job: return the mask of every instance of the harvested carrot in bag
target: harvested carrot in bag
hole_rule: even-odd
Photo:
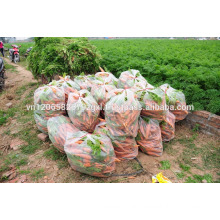
[[[42,87],[40,87],[35,91],[34,96],[34,103],[37,108],[37,111],[40,112],[41,115],[44,115],[44,117],[53,117],[66,114],[65,107],[65,94],[62,88],[52,85],[46,85]]]
[[[118,88],[128,89],[136,86],[137,85],[143,88],[147,85],[147,80],[142,76],[138,70],[134,70],[133,69],[126,71],[121,73],[121,74],[118,81]]]
[[[82,74],[78,76],[77,75],[74,79],[74,83],[75,82],[79,85],[81,90],[86,89],[86,90],[91,91],[92,85],[93,87],[93,81],[96,80],[95,75],[86,75]]]
[[[164,118],[167,112],[167,109],[165,97],[165,93],[162,89],[158,88],[153,88],[155,89],[148,89],[140,90],[136,92],[137,95],[141,105],[142,105],[142,108],[141,115],[155,119],[159,121],[162,121]]]
[[[138,147],[134,137],[129,137],[124,136],[120,137],[115,137],[111,135],[107,127],[105,120],[102,119],[99,124],[97,124],[95,129],[94,134],[101,134],[106,135],[111,139],[115,152],[117,158],[121,160],[130,159],[134,159],[138,154]]]
[[[89,91],[85,90],[81,90],[74,93],[70,93],[68,98],[67,109],[68,114],[70,118],[70,119],[74,125],[76,127],[80,130],[86,131],[91,133],[94,131],[95,127],[98,122],[99,112],[100,114],[99,106],[96,101],[91,95]]]
[[[188,112],[186,106],[185,96],[182,91],[178,90],[177,90],[173,88],[168,84],[164,84],[159,87],[164,91],[166,91],[166,99],[167,103],[170,107],[169,111],[170,110],[176,117],[176,122],[182,120],[187,116]],[[171,108],[172,106],[173,108],[172,110]]]
[[[89,134],[86,132],[80,131],[73,134],[68,133],[68,137],[67,137],[64,149],[67,155],[68,160],[72,168],[77,171],[93,176],[100,177],[106,177],[110,176],[115,169],[115,159],[116,161],[114,150],[110,139],[105,135],[101,135]]]
[[[72,93],[76,91],[76,90],[80,90],[80,86],[77,83],[70,79],[70,76],[67,76],[63,77],[59,76],[60,80],[58,81],[56,81],[57,86],[61,86],[59,87],[63,88],[65,95],[65,103],[67,103],[68,99],[69,92],[70,93]]]
[[[138,147],[142,150],[141,151],[149,155],[154,156],[162,156],[163,148],[162,142],[161,131],[158,121],[145,117],[140,117],[139,120],[139,129],[138,134],[136,138],[137,144],[141,146]]]
[[[117,86],[118,80],[112,73],[108,72],[97,72],[95,75],[95,77],[100,78],[107,84]]]
[[[34,111],[34,117],[38,130],[39,130],[44,133],[46,134],[48,133],[47,124],[48,119],[46,118],[38,112],[36,111]]]
[[[51,118],[50,118],[47,123],[48,132],[49,136],[50,139],[53,144],[60,152],[65,153],[64,150],[64,146],[67,135],[67,133],[74,133],[79,131],[71,122],[69,118],[64,116],[59,116]]]
[[[130,89],[127,89],[123,90],[116,90],[117,94],[110,99],[106,104],[105,109],[105,117],[107,124],[108,129],[111,135],[115,137],[120,136],[128,136],[135,137],[137,136],[138,126],[138,118],[140,114],[141,105],[135,97],[135,95]]]
[[[135,138],[131,137],[124,136],[118,137],[114,137],[110,135],[111,140],[115,151],[116,157],[121,160],[130,160],[136,158],[138,154],[138,146],[135,140]]]
[[[105,84],[107,83],[103,82],[100,81],[98,82],[93,86],[91,90],[91,94],[95,99],[100,106],[102,106],[103,109],[107,101],[107,97],[109,92],[117,88],[113,85]]]
[[[160,124],[162,139],[164,141],[169,141],[174,138],[175,130],[175,115],[173,114],[169,111],[168,111],[164,120]]]

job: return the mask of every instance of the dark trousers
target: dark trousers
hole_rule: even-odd
[[[4,58],[4,49],[2,48],[0,48],[0,50]]]

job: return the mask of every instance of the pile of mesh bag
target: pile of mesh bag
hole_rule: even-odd
[[[116,167],[115,161],[131,160],[137,157],[139,150],[148,155],[153,156],[162,156],[163,152],[163,142],[172,140],[175,135],[175,122],[183,119],[187,116],[185,96],[182,92],[173,88],[167,84],[155,87],[149,83],[141,74],[138,70],[129,70],[121,73],[118,80],[112,73],[106,72],[99,72],[94,75],[86,75],[82,74],[72,79],[68,76],[60,77],[60,80],[52,82],[37,89],[34,94],[34,100],[35,108],[34,115],[37,127],[43,133],[48,134],[53,146],[62,153],[66,154],[71,167],[75,170],[90,175],[100,177],[107,177],[112,175]]]

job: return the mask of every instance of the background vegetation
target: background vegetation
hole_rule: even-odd
[[[168,83],[174,88],[182,90],[186,96],[187,104],[193,104],[196,109],[209,111],[220,115],[220,41],[214,40],[199,41],[197,40],[170,40],[132,39],[120,39],[118,40],[93,40],[92,43],[96,46],[102,55],[101,66],[105,66],[110,71],[117,76],[119,76],[121,72],[130,68],[140,70],[141,74],[153,85],[159,85],[163,83]]]
[[[220,41],[214,40],[199,41],[197,40],[174,40],[134,39],[90,40],[91,44],[85,39],[75,39],[73,44],[63,47],[63,38],[45,38],[42,42],[39,47],[34,49],[30,58],[30,68],[35,76],[45,72],[50,76],[55,73],[61,73],[65,72],[69,74],[79,74],[82,72],[92,73],[95,69],[98,70],[99,65],[110,71],[119,78],[121,72],[131,68],[140,70],[141,74],[152,84],[157,86],[163,83],[168,83],[173,87],[177,89],[183,90],[188,104],[193,104],[196,110],[206,110],[219,115],[220,111]],[[79,61],[74,60],[70,66],[69,64],[72,54],[65,56],[71,50],[76,50],[76,54],[80,56],[81,44],[82,48],[87,47],[91,50],[92,56],[81,57]],[[27,43],[18,43],[23,46],[20,48],[21,56],[25,53],[26,49],[34,45],[34,41]],[[90,60],[93,66],[86,66]],[[78,68],[80,64],[84,65],[82,69]],[[101,60],[98,53],[101,53]],[[65,41],[73,41],[69,39]],[[94,44],[97,48],[93,47]],[[84,49],[81,50],[85,53]]]

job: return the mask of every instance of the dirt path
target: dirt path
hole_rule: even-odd
[[[12,62],[7,58],[4,58],[4,62],[5,61],[9,64],[15,67],[16,67],[16,72],[11,72],[7,71],[6,74],[6,75],[8,78],[6,80],[6,88],[8,88],[12,85],[13,86],[21,86],[30,82],[36,82],[36,81],[33,76],[31,72],[27,70],[23,67],[18,64],[16,64]]]
[[[203,134],[198,131],[193,131],[181,123],[176,125],[175,139],[168,143],[163,143],[164,151],[162,157],[154,157],[146,155],[140,152],[138,158],[144,167],[144,171],[141,175],[130,177],[119,177],[97,178],[82,174],[71,169],[65,156],[56,151],[48,138],[44,143],[36,137],[40,133],[37,129],[33,116],[33,111],[27,111],[26,104],[33,104],[33,93],[39,85],[30,72],[17,64],[12,63],[6,58],[7,63],[15,67],[14,71],[6,70],[7,77],[6,84],[6,90],[0,94],[0,143],[1,147],[7,148],[7,153],[0,149],[0,182],[128,182],[151,183],[153,175],[161,172],[173,182],[214,182],[219,181],[220,170],[219,163],[219,143],[215,137],[211,137]],[[116,173],[121,174],[134,172],[141,168],[133,159],[132,161],[124,161],[116,164]],[[23,142],[19,147],[12,147],[14,142]],[[8,103],[13,103],[9,109],[6,105]]]

